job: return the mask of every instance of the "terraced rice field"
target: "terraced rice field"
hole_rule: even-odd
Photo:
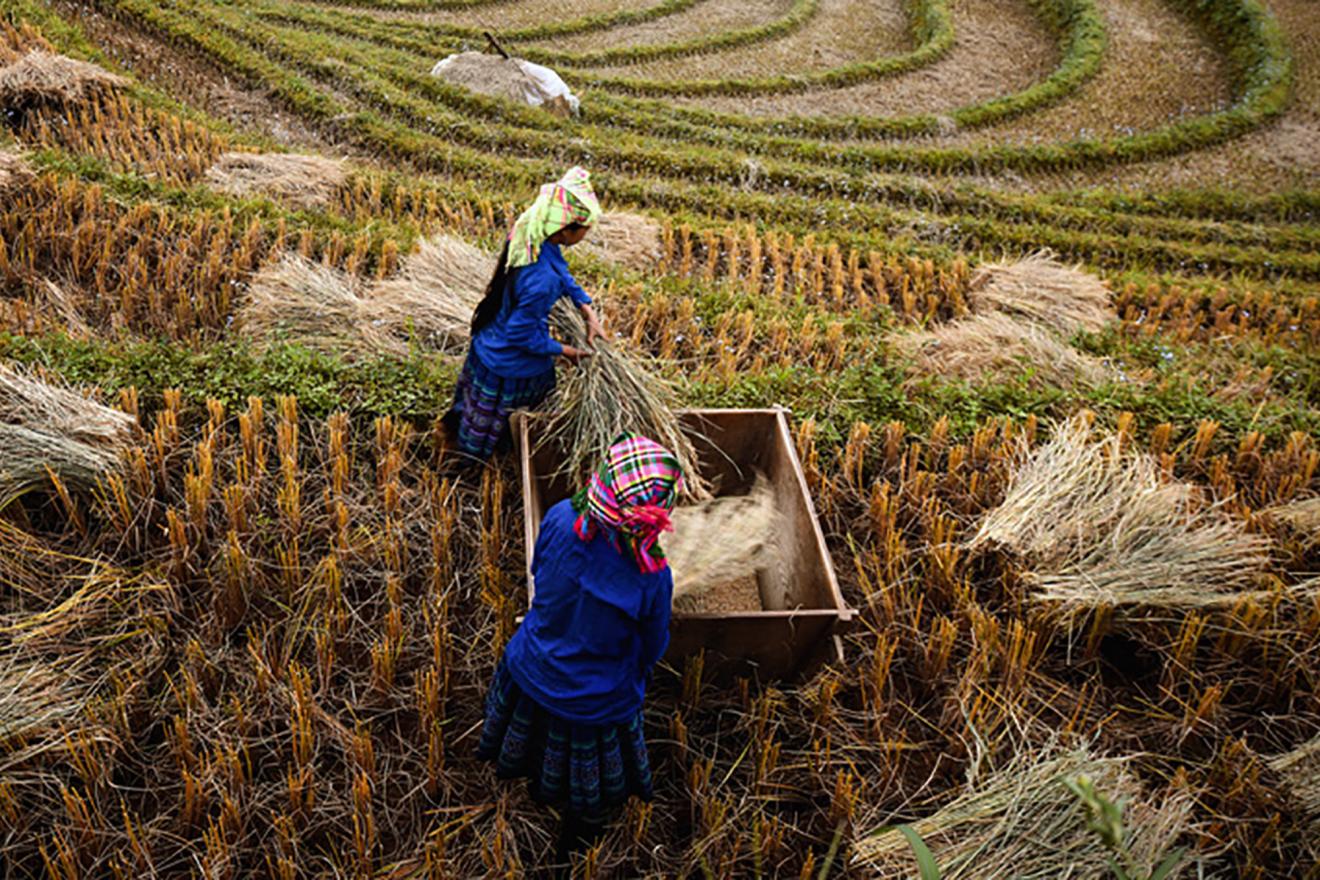
[[[459,365],[452,350],[369,299],[377,283],[413,279],[423,243],[443,233],[491,251],[537,186],[586,165],[608,209],[650,217],[659,243],[645,258],[570,257],[621,346],[645,356],[691,406],[785,406],[846,599],[859,612],[838,659],[789,682],[715,676],[699,656],[657,670],[645,709],[657,798],[631,807],[571,869],[579,877],[918,877],[919,865],[898,824],[917,829],[946,877],[1075,877],[1148,876],[1166,856],[1176,877],[1320,877],[1320,446],[1320,15],[1313,0],[595,0],[568,6],[537,0],[0,0],[0,760],[0,860],[10,877],[530,877],[554,850],[555,815],[474,759],[485,685],[525,603],[521,496],[514,461],[463,471],[442,449],[439,426]],[[293,252],[319,264],[368,320],[347,336],[258,335],[249,309],[261,274]],[[428,75],[440,57],[484,46],[487,30],[514,54],[556,68],[582,100],[572,120],[467,92]],[[5,85],[34,50],[90,61],[127,79],[54,98]],[[316,153],[282,193],[230,187],[215,168],[231,153]],[[1109,838],[1088,829],[1081,775],[1123,808],[1125,833]],[[32,396],[52,384],[76,387],[89,401]],[[80,467],[49,467],[76,447]]]

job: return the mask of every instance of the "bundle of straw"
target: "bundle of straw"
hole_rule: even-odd
[[[63,721],[76,715],[82,709],[82,702],[69,693],[69,679],[67,673],[60,673],[46,664],[23,657],[15,652],[0,654],[0,746],[16,740],[27,741],[40,731],[58,729]]]
[[[73,104],[107,93],[128,84],[128,80],[105,70],[93,64],[38,49],[29,52],[17,61],[0,69],[0,109],[19,110],[42,104]]]
[[[577,249],[610,264],[637,270],[649,268],[659,261],[662,254],[662,226],[652,218],[636,214],[621,212],[610,212],[602,215],[592,227],[590,232]]]
[[[562,465],[553,475],[579,485],[604,457],[613,441],[625,431],[652,439],[675,453],[683,472],[687,496],[702,500],[710,497],[709,489],[700,474],[698,456],[691,437],[685,432],[675,411],[678,405],[676,390],[671,384],[648,369],[643,362],[605,341],[597,341],[594,354],[575,369],[563,371],[556,392],[546,401],[546,426],[539,443],[562,455]],[[583,350],[589,346],[586,327],[580,316],[562,300],[552,309],[551,322],[560,341]]]
[[[342,272],[291,254],[261,270],[253,279],[236,315],[236,330],[263,345],[283,339],[329,354],[350,358],[382,354],[406,355],[407,347],[377,314],[371,303],[359,294],[356,279]]]
[[[1312,819],[1312,828],[1320,835],[1320,736],[1289,752],[1276,757],[1269,762],[1269,766],[1283,778],[1284,785],[1290,797],[1304,814]]]
[[[17,190],[31,182],[34,173],[21,152],[11,149],[0,149],[0,194],[5,194]]]
[[[1102,361],[1075,349],[1047,329],[1032,321],[1008,314],[986,313],[956,321],[925,332],[895,334],[891,339],[897,350],[913,359],[917,373],[978,382],[1028,376],[1033,387],[1054,386],[1096,387],[1107,379],[1110,372]]]
[[[468,341],[473,313],[484,294],[493,272],[495,260],[482,250],[452,236],[442,234],[423,241],[418,251],[406,259],[397,275],[376,284],[367,294],[371,310],[398,333],[410,333],[423,344],[444,351],[457,351]]]
[[[969,304],[974,312],[1000,312],[1036,321],[1067,336],[1080,330],[1097,331],[1117,317],[1110,304],[1110,291],[1100,279],[1079,269],[1066,266],[1056,260],[1050,251],[1042,251],[1021,260],[983,266],[971,280],[968,296]]]
[[[1103,758],[1081,748],[1065,752],[1046,750],[1022,753],[1006,766],[978,778],[953,802],[911,826],[929,847],[943,880],[972,880],[976,878],[1013,878],[1017,880],[1092,880],[1109,876],[1111,852],[1098,835],[1086,826],[1086,806],[1065,784],[1085,775],[1107,799],[1125,804],[1126,848],[1133,862],[1151,868],[1176,847],[1177,841],[1190,830],[1195,798],[1186,792],[1173,793],[1156,802],[1147,795],[1129,765],[1131,758]],[[889,827],[855,840],[853,862],[866,868],[869,877],[907,880],[920,875],[919,865],[905,836]]]
[[[1087,422],[1080,416],[1058,427],[1054,439],[1039,449],[1012,475],[1003,503],[985,516],[969,545],[972,550],[995,545],[1021,554],[1028,569],[1025,576],[1037,600],[1059,604],[1065,610],[1132,605],[1176,607],[1206,607],[1235,601],[1250,586],[1269,558],[1265,539],[1247,533],[1215,506],[1200,503],[1193,485],[1163,481],[1158,463],[1150,456],[1126,451],[1118,435],[1092,440]]]
[[[121,456],[134,439],[135,423],[131,416],[103,406],[64,389],[0,368],[0,510],[34,487],[47,483],[52,473],[72,490],[88,490],[94,486],[101,475],[118,466]]]
[[[227,152],[220,156],[204,176],[206,184],[217,191],[239,197],[258,195],[275,199],[296,211],[325,207],[333,201],[347,180],[348,172],[343,162],[318,156],[297,154]]]
[[[1264,513],[1277,521],[1285,523],[1304,537],[1307,544],[1311,546],[1320,545],[1320,497],[1315,497],[1267,509]]]
[[[751,491],[743,496],[719,497],[691,505],[678,506],[673,515],[673,532],[665,536],[662,543],[674,576],[674,601],[676,607],[686,607],[698,600],[702,593],[716,586],[751,576],[767,565],[772,551],[776,509],[772,487],[764,475],[758,473]]]

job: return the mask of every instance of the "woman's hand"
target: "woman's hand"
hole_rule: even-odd
[[[561,355],[564,358],[575,365],[580,365],[582,361],[592,356],[593,352],[567,345],[563,345]]]
[[[587,342],[588,346],[592,346],[596,339],[608,341],[608,336],[601,322],[590,304],[582,304],[581,310],[587,325]]]

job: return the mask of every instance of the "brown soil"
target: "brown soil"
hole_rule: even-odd
[[[698,79],[740,78],[807,72],[826,69],[854,61],[874,58],[902,51],[907,45],[907,30],[901,4],[892,0],[879,3],[868,3],[857,0],[821,0],[816,13],[803,27],[780,38],[698,57],[667,59],[635,65],[593,69],[593,73],[674,81]],[[759,0],[754,6],[762,10],[761,22],[785,16],[793,4],[790,0]]]
[[[1280,121],[1228,143],[1165,160],[1027,179],[1011,175],[999,176],[981,181],[992,186],[1021,191],[1037,191],[1096,186],[1143,191],[1204,186],[1229,188],[1247,193],[1261,194],[1291,188],[1314,188],[1320,185],[1320,99],[1320,21],[1315,0],[1265,0],[1278,19],[1293,54],[1295,87],[1293,103]]]
[[[762,116],[793,115],[855,115],[886,116],[945,111],[1022,89],[1044,76],[1057,64],[1057,50],[1053,39],[1024,2],[1005,3],[1000,0],[953,0],[951,5],[956,33],[956,44],[942,60],[909,74],[832,91],[751,97],[715,97],[678,100],[678,104]],[[900,4],[886,3],[882,14],[870,6],[871,27],[858,27],[855,15],[833,26],[864,35],[863,44],[849,60],[882,57],[908,48],[895,35],[905,35],[905,26]],[[880,41],[879,33],[888,33],[887,41]],[[781,69],[792,70],[791,60]]]
[[[687,596],[674,609],[685,613],[719,613],[728,614],[763,610],[757,579],[755,575],[748,575],[738,579],[720,584],[694,595]]]
[[[109,18],[91,6],[56,0],[54,6],[61,15],[78,25],[107,56],[142,80],[182,102],[228,122],[241,130],[257,132],[281,144],[324,151],[332,150],[331,145],[295,115],[284,110],[266,96],[235,79],[199,53],[184,51],[125,21]]]
[[[681,13],[638,25],[610,30],[604,33],[591,33],[553,40],[545,44],[548,49],[587,52],[622,46],[666,44],[687,41],[730,30],[743,29],[770,22],[784,15],[792,3],[784,0],[707,0]]]

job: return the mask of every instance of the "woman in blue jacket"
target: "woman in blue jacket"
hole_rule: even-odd
[[[560,356],[576,364],[591,352],[562,344],[549,335],[549,311],[561,297],[567,297],[581,309],[588,327],[588,343],[605,335],[588,296],[569,271],[560,248],[580,243],[601,212],[586,170],[574,166],[559,182],[542,187],[537,200],[516,220],[484,298],[474,313],[470,348],[455,390],[454,402],[444,421],[458,447],[465,453],[483,461],[508,443],[508,417],[515,409],[535,407],[555,388],[555,359]]]
[[[499,778],[527,777],[533,799],[562,806],[564,819],[557,862],[565,863],[572,850],[600,836],[608,819],[633,795],[650,801],[652,784],[641,714],[648,674],[668,646],[673,580],[657,538],[670,527],[670,515],[681,487],[681,470],[673,454],[649,439],[624,434],[611,446],[603,466],[577,495],[552,506],[543,518],[533,557],[534,598],[528,614],[506,648],[489,691],[478,757],[495,762]]]

